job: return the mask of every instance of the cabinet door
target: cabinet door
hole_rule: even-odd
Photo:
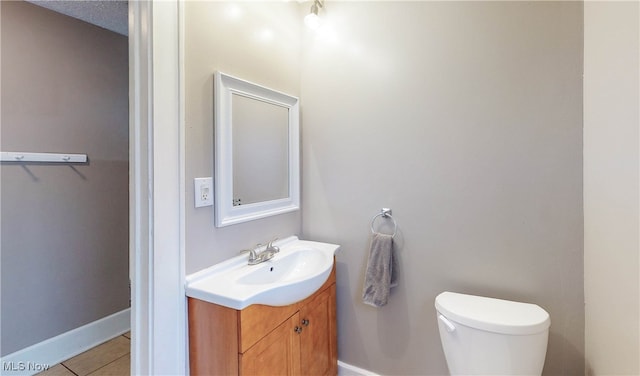
[[[301,308],[300,313],[300,320],[303,330],[300,337],[301,345],[301,366],[304,375],[331,375],[335,376],[337,373],[337,345],[335,289],[335,284],[308,304]]]
[[[240,355],[240,375],[273,375],[282,376],[286,375],[295,376],[300,375],[300,332],[296,330],[300,323],[299,315],[295,314],[259,341],[244,353]]]

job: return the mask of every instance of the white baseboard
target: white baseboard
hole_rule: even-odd
[[[130,308],[124,310],[62,334],[0,358],[0,374],[9,376],[33,375],[85,351],[130,330]]]
[[[379,375],[364,369],[345,363],[341,361],[338,361],[338,376],[379,376]]]

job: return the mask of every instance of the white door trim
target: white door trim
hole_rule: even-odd
[[[182,61],[180,37],[180,23],[181,6],[177,0],[157,1],[129,1],[130,145],[130,264],[132,284],[132,329],[131,374],[136,375],[169,374],[173,375],[186,374],[186,301],[184,291],[184,191],[184,144],[182,70]]]

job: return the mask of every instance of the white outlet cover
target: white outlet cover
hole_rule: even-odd
[[[200,207],[213,206],[213,194],[212,177],[207,177],[205,178],[194,178],[194,190],[195,206],[196,208]]]

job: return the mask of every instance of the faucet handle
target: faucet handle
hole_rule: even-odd
[[[268,243],[267,248],[268,249],[274,252],[279,252],[279,247],[273,245],[274,242],[278,240],[278,237],[276,237]]]
[[[245,249],[238,252],[241,254],[245,253],[249,253],[249,259],[248,257],[249,262],[255,261],[257,259],[257,255],[255,249]]]

